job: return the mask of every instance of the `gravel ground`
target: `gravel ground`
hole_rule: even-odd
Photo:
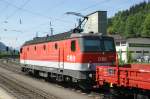
[[[14,97],[3,89],[1,87],[0,90],[0,99],[17,99]]]

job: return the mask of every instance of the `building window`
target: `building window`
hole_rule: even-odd
[[[149,53],[149,51],[143,51],[143,53]]]
[[[43,49],[46,50],[46,45],[43,45]]]
[[[144,44],[140,43],[142,44],[136,43],[129,43],[129,47],[150,47],[150,44]]]
[[[120,42],[116,42],[116,46],[120,46]]]
[[[126,41],[122,41],[121,44],[121,46],[126,46]]]
[[[128,51],[131,53],[135,53],[135,51]]]
[[[76,42],[77,41],[73,40],[71,42],[71,51],[74,51],[72,52],[76,51]]]
[[[57,43],[55,43],[55,49],[59,48],[58,47]]]
[[[136,51],[136,53],[142,53],[142,51]]]

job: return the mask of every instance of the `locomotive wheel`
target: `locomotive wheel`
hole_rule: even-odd
[[[66,88],[71,86],[72,84],[72,78],[68,76],[64,76],[63,84],[64,84]]]
[[[109,89],[104,91],[104,95],[103,99],[125,99],[123,97],[119,97],[119,92],[117,90],[113,89]]]
[[[39,71],[38,70],[34,70],[33,76],[38,78],[39,76]]]
[[[136,99],[150,99],[150,97],[148,95],[144,95],[138,94],[133,98]]]
[[[21,71],[24,72],[25,72],[25,67],[21,67]]]
[[[58,82],[56,80],[56,75],[58,74],[52,73],[48,73],[48,78],[50,82],[54,83]]]
[[[92,88],[92,83],[90,81],[86,80],[82,80],[78,82],[79,87],[83,90],[81,91],[86,91],[87,92],[91,90]]]

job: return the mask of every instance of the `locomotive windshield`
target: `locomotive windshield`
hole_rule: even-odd
[[[101,43],[100,40],[96,39],[84,39],[83,43],[84,41],[83,47],[84,45],[83,49],[84,48],[83,50],[87,52],[92,51],[97,51],[95,52],[100,51],[102,51]]]
[[[104,39],[103,42],[104,46],[103,50],[106,51],[115,51],[115,45],[113,40],[109,39]]]
[[[81,47],[82,45],[81,50],[84,52],[93,52],[108,51],[115,51],[115,49],[114,40],[111,38],[82,38],[81,41]]]

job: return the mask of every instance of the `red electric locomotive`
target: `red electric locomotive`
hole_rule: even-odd
[[[25,42],[20,51],[20,61],[22,65],[23,63],[22,70],[27,72],[31,72],[35,75],[38,75],[50,78],[53,78],[60,81],[68,81],[77,82],[83,86],[92,85],[93,74],[95,74],[95,70],[97,65],[102,65],[100,66],[109,65],[114,65],[116,60],[116,52],[115,48],[114,39],[110,37],[99,35],[101,34],[85,33],[71,33],[67,32],[69,33],[64,33],[51,36],[43,37],[37,37],[32,40]]]

